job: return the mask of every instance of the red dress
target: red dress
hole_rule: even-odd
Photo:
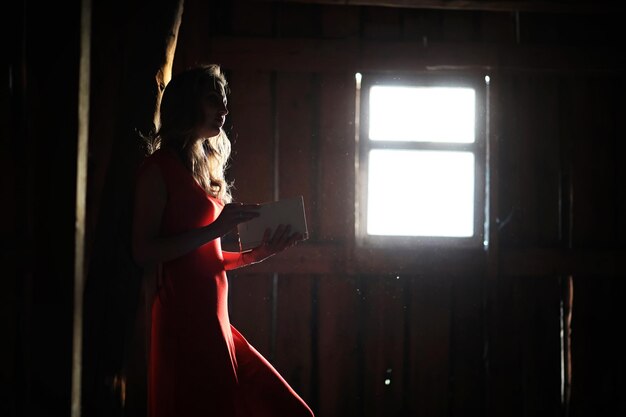
[[[238,266],[239,254],[221,251],[220,239],[216,239],[183,256],[163,264],[161,282],[152,306],[150,357],[149,362],[148,413],[150,417],[182,417],[283,416],[287,417],[312,416],[311,410],[263,356],[230,324],[228,310],[228,282],[225,270]],[[167,199],[161,223],[161,236],[172,236],[207,225],[215,220],[223,208],[222,202],[207,194],[195,180],[172,151],[161,149],[147,158],[141,169],[155,163],[159,168],[167,189]]]

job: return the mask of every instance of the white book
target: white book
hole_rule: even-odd
[[[303,236],[303,240],[308,239],[308,232],[305,214],[304,201],[302,196],[292,198],[288,198],[261,204],[258,210],[261,215],[247,222],[238,225],[238,230],[241,250],[245,251],[259,246],[262,242],[265,230],[269,228],[273,234],[277,227],[281,225],[291,225],[291,234],[295,233],[299,233]]]

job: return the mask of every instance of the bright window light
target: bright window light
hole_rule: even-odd
[[[453,151],[431,151],[372,149],[369,154],[367,233],[371,235],[464,237],[474,236],[474,156],[473,152]]]
[[[369,123],[369,139],[379,141],[407,141],[430,142],[474,143],[475,138],[475,91],[471,88],[447,87],[410,87],[388,86],[373,86],[370,90],[369,104],[370,108]]]

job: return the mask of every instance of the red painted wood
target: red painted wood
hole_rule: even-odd
[[[272,93],[270,83],[271,73],[264,71],[247,71],[235,70],[229,78],[231,92],[228,97],[229,103],[229,112],[226,129],[232,144],[231,166],[228,172],[228,180],[234,180],[233,196],[235,201],[260,203],[273,200],[274,156],[273,148],[274,138],[272,104]],[[231,70],[226,66],[227,71]]]
[[[354,232],[354,194],[355,122],[354,106],[356,93],[354,73],[336,74],[323,75],[320,80],[320,129],[319,180],[317,189],[318,193],[320,226],[319,236],[320,240],[343,241],[349,241]]]
[[[358,379],[359,372],[358,351],[359,347],[358,332],[360,293],[356,279],[342,274],[322,275],[319,279],[319,319],[318,323],[319,335],[319,416],[355,416],[360,414],[359,383]]]
[[[363,288],[359,288],[362,306],[360,324],[362,330],[363,368],[363,394],[364,416],[370,416],[397,415],[402,409],[405,384],[403,368],[408,365],[404,361],[405,320],[404,297],[404,285],[402,279],[392,275],[361,276],[361,284]]]
[[[311,384],[312,340],[311,327],[312,313],[312,297],[311,290],[313,277],[306,275],[279,275],[278,279],[276,329],[276,356],[273,362],[277,369],[302,398],[311,406],[311,392],[312,388]]]
[[[451,310],[451,281],[449,277],[428,274],[420,276],[408,276],[410,297],[409,312],[409,378],[407,382],[408,406],[411,415],[449,415],[450,406],[449,402],[450,342]]]

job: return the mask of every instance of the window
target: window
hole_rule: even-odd
[[[485,82],[474,76],[463,77],[440,75],[421,76],[412,78],[370,76],[357,74],[357,100],[360,111],[359,125],[357,238],[362,243],[416,241],[434,243],[482,244],[484,235],[485,121]]]

